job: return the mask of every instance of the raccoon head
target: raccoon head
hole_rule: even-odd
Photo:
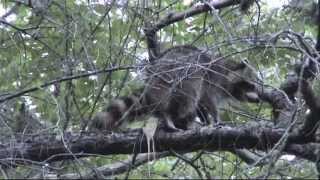
[[[240,101],[255,102],[259,102],[259,99],[257,91],[257,87],[259,80],[258,76],[256,72],[253,67],[250,66],[247,62],[243,61],[242,62],[234,64],[228,69],[230,70],[228,74],[229,84],[228,90],[232,96],[233,97]]]

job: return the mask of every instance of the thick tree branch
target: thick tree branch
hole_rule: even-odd
[[[279,127],[285,127],[289,124],[293,117],[295,110],[295,105],[291,102],[286,93],[279,89],[273,88],[269,88],[265,86],[259,86],[257,90],[260,98],[262,99],[260,100],[267,102],[273,107],[274,121],[278,128]]]
[[[308,136],[313,136],[319,126],[318,123],[320,119],[320,98],[316,96],[315,95],[308,81],[304,80],[302,80],[301,83],[303,88],[301,88],[301,92],[306,103],[310,110],[310,112],[306,115],[306,119],[300,131],[301,135]]]
[[[183,12],[175,13],[169,15],[164,18],[159,20],[159,22],[154,25],[152,29],[152,31],[156,32],[161,29],[169,25],[187,18],[192,16],[200,14],[211,10],[211,8],[210,6],[214,7],[216,9],[220,9],[233,5],[241,4],[239,3],[242,1],[238,0],[218,0],[220,1],[214,0],[212,0],[207,3],[196,6],[194,6],[191,8]]]
[[[208,2],[200,5],[194,6],[191,8],[183,12],[175,13],[171,13],[158,21],[156,24],[152,25],[148,22],[145,27],[144,31],[146,36],[146,40],[148,48],[149,54],[149,60],[152,61],[157,58],[160,54],[160,50],[156,34],[159,30],[169,25],[187,18],[193,16],[212,10],[212,7],[216,8],[214,9],[219,9],[233,5],[240,4],[241,0],[212,0]]]
[[[65,138],[64,141],[58,139],[54,140],[51,138],[34,140],[30,139],[26,142],[18,142],[14,145],[5,145],[0,148],[0,159],[6,159],[10,158],[10,162],[20,159],[19,162],[23,159],[37,161],[44,161],[48,162],[66,159],[73,159],[76,157],[86,157],[93,154],[109,155],[114,154],[131,154],[133,151],[145,154],[148,150],[146,140],[142,135],[141,131],[132,131],[125,133],[115,133],[107,135],[98,134],[82,136],[80,139],[79,136],[70,136]],[[253,127],[249,128],[232,128],[228,127],[214,128],[205,127],[195,130],[190,130],[177,133],[170,133],[158,132],[154,138],[156,146],[156,152],[162,152],[172,150],[185,153],[205,149],[212,151],[221,150],[230,150],[236,148],[255,149],[265,151],[273,147],[283,135],[285,131],[280,129],[260,128]],[[298,154],[296,148],[290,149],[291,144],[304,144],[314,141],[314,139],[305,139],[299,136],[289,136],[287,142],[288,146],[284,148],[284,152],[296,155],[305,158],[313,155]],[[137,142],[142,143],[137,145]]]

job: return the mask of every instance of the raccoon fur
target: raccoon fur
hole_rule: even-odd
[[[249,101],[258,101],[255,82],[258,78],[255,72],[247,63],[221,58],[216,58],[197,48],[192,46],[177,46],[166,51],[153,63],[146,66],[145,71],[146,78],[145,86],[138,94],[113,100],[105,111],[98,113],[94,119],[92,124],[96,129],[105,130],[113,130],[125,119],[129,120],[144,114],[151,114],[159,119],[160,126],[170,131],[184,130],[190,128],[190,124],[192,124],[197,116],[207,124],[220,122],[218,108],[228,100]]]

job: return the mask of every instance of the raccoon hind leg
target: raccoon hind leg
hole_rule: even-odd
[[[159,122],[158,127],[158,129],[165,130],[163,131],[170,132],[178,132],[182,130],[183,129],[178,129],[175,125],[170,117],[164,113],[160,113],[162,114],[158,114],[157,117],[159,119],[158,124]]]
[[[180,129],[187,130],[194,129],[200,127],[200,124],[195,121],[196,115],[196,113],[191,113],[182,119],[177,120],[175,124],[176,127]]]
[[[210,121],[212,122],[212,125],[216,125],[223,124],[220,118],[218,110],[217,104],[214,99],[213,97],[204,97],[200,100],[199,107],[201,107],[202,114],[207,114],[203,117],[208,118],[204,120],[209,124],[211,124]],[[211,117],[211,121],[208,117],[208,115],[209,113]]]
[[[198,102],[197,94],[192,94],[189,92],[185,94],[175,94],[175,96],[171,99],[170,100],[169,105],[166,111],[169,117],[168,119],[173,122],[174,126],[180,129],[187,130],[190,123],[195,120],[196,114],[197,100]]]
[[[201,105],[198,105],[197,110],[196,108],[196,113],[198,117],[199,118],[201,123],[204,125],[210,125],[211,123],[208,111],[206,108]]]

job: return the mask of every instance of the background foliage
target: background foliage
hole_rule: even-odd
[[[27,117],[22,111],[27,110],[29,115],[38,120],[41,126],[49,127],[44,130],[39,127],[38,132],[55,132],[62,133],[66,131],[79,132],[93,115],[101,110],[112,99],[122,95],[127,95],[143,84],[141,69],[130,69],[105,73],[93,73],[103,69],[121,66],[133,66],[147,62],[147,49],[143,31],[144,22],[156,22],[160,17],[170,16],[170,13],[184,11],[192,6],[186,1],[161,0],[151,1],[117,1],[107,0],[91,1],[77,0],[73,1],[59,0],[32,1],[32,6],[26,2],[2,0],[0,4],[1,13],[0,22],[0,98],[34,87],[40,87],[40,90],[17,96],[0,104],[0,113],[1,133],[4,141],[14,139],[17,132],[26,133],[26,130],[19,129],[20,120]],[[237,5],[191,17],[162,29],[159,33],[162,51],[175,45],[189,44],[210,49],[209,53],[230,56],[235,59],[247,59],[257,69],[262,80],[270,86],[278,87],[292,68],[294,63],[301,59],[303,54],[299,51],[300,47],[287,37],[283,37],[274,42],[268,41],[284,30],[299,33],[308,43],[310,47],[314,47],[316,34],[314,19],[316,13],[315,2],[311,0],[306,1],[292,0],[280,7],[272,7],[263,1],[253,5],[247,12],[240,11]],[[283,156],[273,165],[253,166],[245,163],[239,158],[230,152],[211,152],[204,151],[185,154],[188,161],[175,157],[167,157],[145,164],[130,172],[114,176],[113,177],[145,178],[149,176],[153,178],[234,178],[265,177],[266,173],[271,178],[316,178],[316,171],[313,164],[293,156]],[[98,156],[52,163],[43,162],[2,169],[2,178],[47,177],[51,174],[64,174],[91,171],[98,167],[123,161],[131,157],[126,155],[108,156]],[[249,121],[269,121],[271,117],[271,107],[266,104],[239,104],[223,110],[223,119],[229,124],[240,124]],[[46,87],[41,87],[42,84],[66,77],[92,72],[92,75],[73,79],[69,81],[58,82]],[[319,83],[315,81],[315,89]],[[319,94],[319,89],[315,92]]]

